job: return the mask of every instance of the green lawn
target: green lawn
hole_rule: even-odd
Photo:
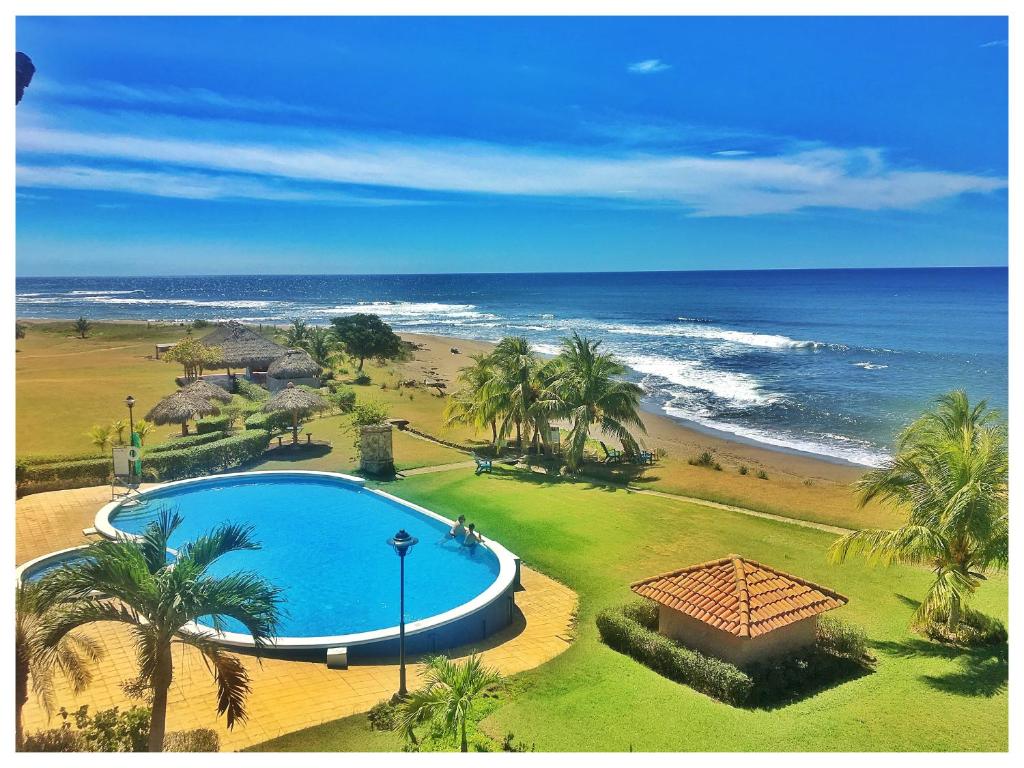
[[[1006,750],[1008,723],[1005,649],[962,654],[918,639],[906,627],[929,576],[918,569],[869,569],[858,562],[836,567],[823,555],[831,537],[821,532],[583,483],[548,483],[541,477],[497,470],[494,475],[476,477],[466,470],[415,477],[386,485],[389,491],[447,515],[467,514],[484,532],[518,553],[526,563],[568,584],[580,594],[580,635],[572,647],[551,663],[515,677],[513,691],[479,726],[495,739],[509,732],[540,750]],[[600,643],[594,624],[596,610],[629,598],[628,583],[637,578],[736,552],[838,589],[851,599],[837,615],[866,628],[878,660],[876,672],[775,711],[750,711],[729,707],[661,677]],[[398,748],[397,735],[369,732],[363,714],[266,743],[266,749],[370,750]],[[999,575],[983,585],[976,606],[1005,620],[1007,612],[1007,580]]]

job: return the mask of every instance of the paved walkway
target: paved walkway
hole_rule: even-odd
[[[362,662],[343,671],[329,670],[320,662],[242,657],[253,681],[248,703],[249,721],[230,732],[216,715],[216,688],[198,652],[176,645],[174,680],[169,698],[168,730],[208,727],[218,730],[223,750],[237,750],[280,735],[364,711],[392,695],[397,688],[398,668],[389,660]],[[449,654],[456,657],[481,650],[486,662],[508,675],[536,667],[561,653],[571,643],[577,598],[571,589],[524,566],[522,574],[523,590],[515,595],[521,615],[516,623],[476,646],[455,649]],[[84,542],[82,529],[92,525],[95,513],[109,498],[109,486],[34,494],[16,502],[16,555],[17,563]],[[113,706],[128,707],[133,703],[122,692],[121,683],[137,676],[135,649],[127,629],[117,624],[98,624],[87,630],[106,651],[92,685],[76,698],[58,677],[56,701],[71,711],[86,703],[92,711]],[[42,710],[32,698],[24,711],[26,732],[59,725],[59,717],[48,723]],[[414,658],[410,673],[409,687],[417,686],[419,674]]]

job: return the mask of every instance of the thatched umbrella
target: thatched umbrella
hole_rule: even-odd
[[[182,430],[182,435],[188,435],[188,420],[219,413],[219,408],[207,400],[180,390],[162,399],[146,416],[146,419],[158,425],[173,424],[181,424]]]
[[[298,420],[300,415],[306,415],[315,410],[320,410],[327,407],[327,403],[318,395],[308,390],[296,387],[291,381],[286,386],[273,395],[263,408],[264,412],[287,411],[291,412],[292,418],[293,443],[298,444]]]
[[[252,370],[266,370],[272,362],[287,352],[286,348],[275,343],[237,321],[232,320],[224,323],[202,339],[205,345],[219,347],[222,351],[222,359],[217,367],[234,368],[246,368]]]
[[[288,349],[285,354],[278,358],[272,363],[267,372],[269,377],[279,380],[310,379],[319,378],[321,371],[321,366],[303,349]]]
[[[232,398],[231,394],[221,387],[206,381],[201,376],[193,382],[184,387],[180,391],[181,393],[194,396],[204,400],[217,400],[224,403],[230,402]]]

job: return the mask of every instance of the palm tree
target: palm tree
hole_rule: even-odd
[[[93,446],[100,450],[104,450],[111,442],[112,434],[111,428],[108,426],[97,425],[92,427],[88,434],[89,439]]]
[[[155,431],[155,425],[150,422],[143,419],[140,419],[134,423],[135,433],[139,436],[140,444],[144,446],[146,437]]]
[[[1006,568],[1008,561],[1008,456],[1006,427],[983,400],[972,407],[965,392],[959,389],[940,397],[934,410],[925,413],[900,433],[897,454],[880,468],[867,473],[858,483],[861,506],[876,498],[907,510],[908,521],[896,530],[868,529],[849,533],[832,544],[829,553],[834,562],[843,562],[851,553],[863,553],[870,562],[928,565],[935,577],[916,615],[917,625],[942,618],[954,630],[964,614],[966,603],[990,569]]]
[[[285,333],[285,341],[287,346],[293,348],[302,348],[309,335],[310,330],[306,322],[300,319],[295,319]]]
[[[504,416],[498,436],[503,440],[507,437],[512,425],[515,426],[517,448],[523,449],[523,430],[528,429],[531,424],[536,428],[534,403],[538,398],[537,375],[540,368],[540,363],[533,348],[525,337],[505,337],[498,344],[491,356],[498,373],[487,386],[486,396],[493,400],[493,407]]]
[[[479,429],[490,427],[492,445],[498,442],[497,421],[500,415],[497,406],[498,402],[497,398],[490,397],[488,387],[496,375],[496,365],[491,356],[483,353],[478,353],[471,356],[474,364],[460,368],[458,376],[461,387],[449,397],[445,407],[445,425],[464,424]]]
[[[319,365],[325,368],[329,368],[331,359],[335,352],[337,341],[330,329],[322,327],[316,327],[309,330],[301,345]]]
[[[124,418],[113,421],[110,427],[111,434],[116,434],[117,444],[121,446],[125,445],[124,434],[128,427],[128,423]]]
[[[443,656],[430,657],[425,663],[426,686],[411,693],[402,704],[402,725],[408,737],[414,739],[413,727],[422,723],[430,723],[449,739],[460,735],[461,752],[468,752],[467,725],[475,702],[484,692],[502,683],[502,677],[496,670],[483,666],[480,656],[473,654],[460,663]]]
[[[80,338],[85,339],[92,326],[91,322],[87,320],[84,316],[80,316],[75,322],[73,328]]]
[[[602,432],[618,438],[626,451],[634,453],[639,449],[631,430],[647,433],[639,414],[642,389],[638,385],[621,379],[627,370],[613,355],[599,352],[600,341],[592,341],[575,333],[563,341],[561,351],[552,364],[550,374],[550,387],[557,399],[556,413],[570,421],[571,427],[568,433],[565,454],[567,464],[572,471],[580,467],[591,426],[598,426]]]
[[[258,652],[275,633],[278,619],[279,591],[254,572],[237,572],[220,578],[208,574],[209,568],[223,556],[236,551],[258,549],[249,526],[225,524],[194,541],[180,546],[175,561],[168,563],[168,542],[183,520],[177,513],[163,509],[140,538],[96,542],[83,551],[82,559],[43,578],[43,588],[57,605],[44,642],[49,642],[84,624],[108,621],[125,623],[131,629],[138,652],[139,679],[153,691],[148,751],[161,751],[165,733],[168,691],[173,677],[172,645],[191,645],[201,653],[218,687],[218,714],[225,714],[229,729],[246,718],[245,699],[250,690],[249,675],[240,660],[214,641],[212,632],[182,630],[200,617],[211,617],[214,629],[221,630],[227,617],[241,623],[252,637]]]

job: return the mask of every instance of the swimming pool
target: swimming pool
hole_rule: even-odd
[[[175,509],[185,520],[168,543],[172,549],[225,522],[251,524],[261,550],[231,553],[211,567],[211,574],[221,575],[240,570],[254,570],[282,590],[282,615],[274,646],[282,651],[344,647],[370,654],[387,654],[397,647],[399,600],[399,559],[386,540],[403,528],[420,540],[406,557],[406,645],[413,651],[430,651],[478,640],[507,625],[513,616],[518,559],[494,541],[468,549],[447,536],[450,520],[378,490],[364,488],[361,479],[332,473],[290,471],[238,473],[169,483],[142,493],[134,503],[116,502],[106,505],[97,516],[96,528],[107,537],[140,534],[162,509]],[[230,645],[251,646],[253,641],[241,625],[230,620],[218,639]],[[212,631],[208,623],[202,621],[197,629]]]

